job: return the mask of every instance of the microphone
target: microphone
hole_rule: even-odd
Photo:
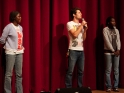
[[[84,18],[82,18],[82,21],[84,21]]]
[[[85,18],[82,18],[82,21],[84,21],[85,25],[83,26],[87,27],[87,22],[83,19]]]

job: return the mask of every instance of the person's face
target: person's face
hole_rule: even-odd
[[[18,14],[17,15],[15,19],[15,21],[19,24],[21,21],[21,17],[20,13]]]
[[[74,17],[77,19],[82,19],[82,14],[80,10],[76,10],[76,14],[74,14]]]
[[[116,24],[115,19],[113,17],[110,22],[111,27],[112,26],[115,26]]]

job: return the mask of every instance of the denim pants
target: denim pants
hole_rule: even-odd
[[[113,65],[114,73],[114,86],[112,87],[117,88],[118,88],[119,78],[119,57],[120,59],[119,55],[117,58],[115,55],[108,55],[104,54],[105,60],[106,66],[105,64],[106,67],[105,72],[106,82],[105,83],[107,88],[112,88],[110,75],[111,73],[112,67]]]
[[[12,93],[11,90],[11,79],[13,71],[13,68],[15,70],[16,78],[16,93],[23,93],[22,84],[22,58],[23,58],[22,54],[16,54],[14,55],[6,54],[6,69],[5,76],[4,87],[5,93]]]
[[[78,76],[78,87],[82,87],[82,82],[83,84],[82,80],[83,78],[84,64],[84,51],[83,51],[69,50],[69,60],[67,61],[69,61],[68,65],[68,69],[66,75],[66,81],[65,79],[66,88],[71,88],[72,86],[72,76],[75,65],[77,62]]]

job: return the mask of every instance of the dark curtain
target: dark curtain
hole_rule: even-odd
[[[124,32],[124,28],[123,24],[124,18],[123,19],[124,13],[124,0],[30,0],[0,0],[0,37],[4,27],[9,23],[9,13],[14,10],[18,10],[21,13],[22,19],[21,25],[23,26],[24,38],[24,45],[25,49],[23,65],[23,85],[24,93],[40,93],[40,91],[50,91],[54,92],[57,88],[65,88],[65,76],[68,64],[68,57],[67,59],[66,54],[68,47],[68,33],[66,27],[66,22],[70,21],[69,12],[73,7],[80,7],[82,10],[82,14],[85,19],[88,23],[87,39],[84,43],[85,53],[85,69],[84,73],[83,82],[84,86],[91,87],[92,90],[96,89],[100,89],[105,90],[104,77],[104,66],[103,45],[102,30],[105,26],[105,21],[108,16],[114,16],[116,20],[117,24],[117,28],[119,29],[121,38],[122,48],[121,46],[120,69],[120,78],[119,87],[124,89],[124,73],[123,75],[124,70],[123,66],[124,64],[123,60],[124,50],[123,48],[124,44],[124,38],[123,40]],[[0,45],[0,89],[1,93],[3,93],[3,89],[5,69],[5,58],[3,49],[3,45]],[[77,87],[77,77],[76,66],[73,75],[73,87]],[[12,83],[12,89],[13,93],[14,93],[15,89],[15,75],[13,72]]]

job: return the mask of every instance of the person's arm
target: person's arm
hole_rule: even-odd
[[[4,28],[2,35],[0,38],[0,42],[1,44],[5,44],[7,38],[9,33],[9,27],[8,26]]]
[[[120,35],[118,30],[116,28],[115,32],[116,30],[117,38],[117,51],[114,52],[115,55],[118,56],[120,55],[120,50],[121,46]]]
[[[120,35],[118,30],[116,31],[117,35],[117,50],[120,50],[121,46]]]
[[[69,32],[72,36],[73,38],[77,38],[79,34],[82,30],[83,26],[81,25],[77,28],[76,32],[75,29],[73,29],[69,30]]]
[[[72,36],[73,38],[77,38],[80,32],[82,31],[83,27],[86,23],[84,23],[83,20],[80,26],[78,26],[78,27],[75,31],[75,28],[70,29],[69,32]],[[70,24],[67,24],[68,28]]]

